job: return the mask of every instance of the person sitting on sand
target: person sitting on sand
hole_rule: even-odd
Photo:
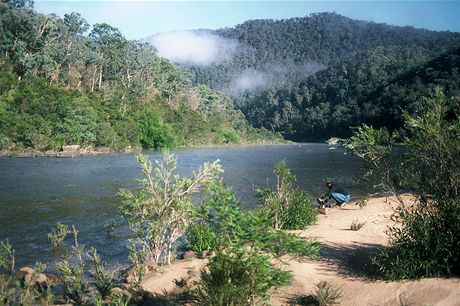
[[[348,191],[338,184],[334,183],[330,180],[326,180],[326,186],[329,190],[328,193],[317,199],[317,201],[320,205],[321,210],[322,209],[326,208],[326,206],[331,199],[335,199],[337,206],[341,206],[350,201],[350,194]],[[331,208],[333,206],[327,205]]]

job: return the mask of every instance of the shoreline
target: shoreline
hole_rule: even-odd
[[[95,156],[103,154],[111,154],[116,153],[125,154],[138,153],[147,150],[155,150],[155,149],[147,149],[129,146],[122,150],[114,150],[106,146],[97,147],[89,146],[81,148],[80,145],[69,145],[63,147],[61,151],[53,150],[40,151],[32,148],[27,148],[19,151],[8,149],[0,150],[0,158],[39,158],[43,157],[60,158],[72,158],[80,156]],[[280,142],[270,142],[245,143],[235,144],[207,145],[178,146],[170,149],[169,150],[173,151],[177,149],[214,148],[238,148],[268,145],[300,145],[306,143],[298,143],[286,141]],[[162,149],[156,149],[156,151],[162,152]]]

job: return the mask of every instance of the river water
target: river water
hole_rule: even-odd
[[[64,255],[63,248],[53,250],[47,239],[47,235],[57,222],[75,225],[79,232],[79,242],[89,247],[96,247],[104,259],[112,263],[127,264],[127,252],[128,238],[126,228],[116,228],[113,234],[107,235],[104,229],[104,222],[119,217],[117,191],[121,188],[135,188],[142,175],[134,154],[109,154],[105,155],[70,158],[0,158],[0,240],[9,239],[16,251],[17,266],[32,265],[37,261],[45,263],[53,270],[54,263]],[[245,208],[252,208],[257,205],[254,191],[255,187],[273,187],[275,180],[273,173],[275,163],[284,160],[297,178],[297,185],[310,194],[312,199],[325,192],[324,181],[329,178],[339,182],[350,190],[353,198],[364,192],[364,188],[354,183],[352,179],[361,176],[360,161],[344,152],[342,148],[330,149],[326,144],[297,144],[293,145],[265,145],[241,147],[181,149],[173,152],[177,158],[179,173],[188,176],[206,161],[220,160],[224,170],[223,178],[227,185],[231,186]],[[146,151],[152,160],[162,158],[161,153],[153,151]],[[72,239],[68,239],[66,245],[71,246]]]

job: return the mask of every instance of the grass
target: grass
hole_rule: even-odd
[[[364,226],[365,222],[360,222],[356,219],[357,220],[353,220],[350,226],[350,230],[354,231],[358,231]]]

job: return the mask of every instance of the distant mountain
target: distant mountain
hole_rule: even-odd
[[[346,136],[350,134],[350,127],[366,122],[397,128],[399,123],[396,115],[400,112],[399,105],[407,105],[405,101],[384,101],[373,97],[380,90],[426,65],[432,60],[460,46],[460,33],[436,32],[410,27],[401,27],[355,20],[333,13],[318,13],[306,17],[281,20],[251,20],[235,27],[211,31],[206,34],[221,39],[221,43],[233,44],[232,55],[226,59],[199,64],[192,61],[179,63],[188,68],[195,83],[205,83],[232,96],[237,105],[253,125],[277,132],[292,140],[308,140],[321,139],[331,136]],[[435,70],[442,74],[449,73],[442,71],[453,67],[437,66]],[[445,80],[443,85],[454,88],[459,86],[446,84],[459,80]],[[386,105],[385,110],[379,105]],[[366,102],[367,97],[373,98]]]

